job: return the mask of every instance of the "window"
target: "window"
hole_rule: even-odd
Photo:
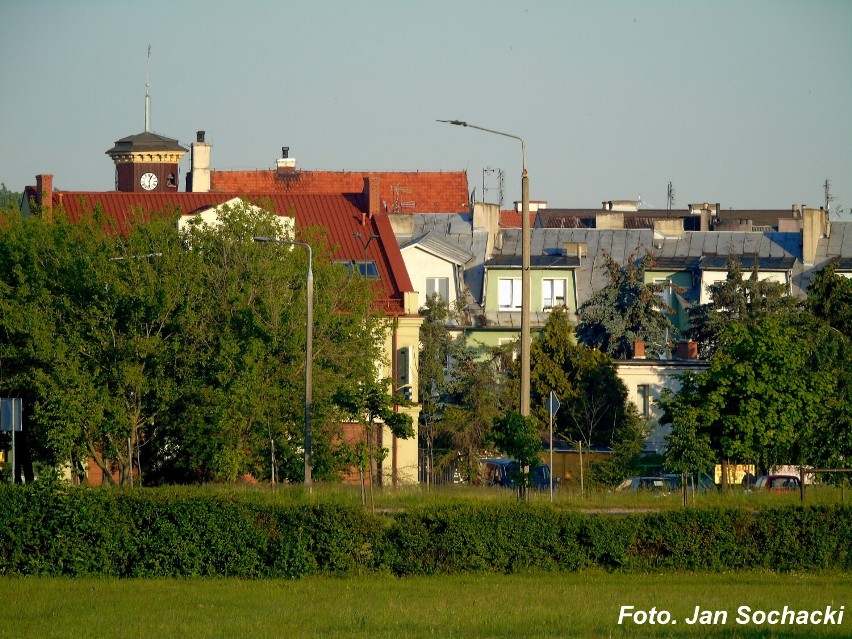
[[[344,267],[351,276],[357,274],[365,277],[374,279],[379,277],[376,263],[373,261],[365,261],[361,260],[357,261],[349,260],[338,260],[334,262]]]
[[[443,277],[433,277],[431,278],[426,278],[426,294],[427,298],[430,298],[437,293],[444,301],[449,301],[449,278]]]
[[[671,307],[672,299],[672,282],[666,278],[655,278],[653,282],[656,285],[660,285],[664,289],[657,294],[665,305]]]
[[[560,306],[564,306],[566,302],[566,281],[563,279],[542,279],[542,308],[545,310]]]
[[[498,346],[503,347],[509,344],[515,344],[519,345],[518,338],[514,337],[509,338],[498,338]],[[519,355],[517,348],[513,348],[511,353],[512,357],[512,361],[516,361]]]
[[[651,418],[650,409],[650,386],[647,384],[641,384],[637,386],[637,392],[639,400],[639,405],[640,415],[645,418]]]
[[[498,281],[498,302],[499,310],[520,310],[522,305],[521,298],[521,279],[500,278]]]

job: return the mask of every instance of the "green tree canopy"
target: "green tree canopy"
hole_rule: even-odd
[[[541,425],[549,422],[546,403],[552,390],[560,401],[560,408],[555,417],[554,428],[557,433],[572,442],[581,441],[584,446],[611,446],[616,432],[621,429],[628,417],[628,392],[618,375],[613,359],[605,353],[578,343],[566,309],[556,307],[550,313],[542,332],[532,341],[530,355],[532,364],[530,378],[532,411]],[[515,361],[511,369],[512,373],[507,389],[508,396],[507,406],[518,405],[519,389],[519,362]]]
[[[688,313],[691,325],[687,333],[688,338],[698,343],[700,358],[709,359],[718,347],[719,336],[723,329],[733,322],[744,323],[755,323],[767,316],[787,312],[795,306],[795,300],[787,295],[787,288],[785,284],[767,279],[761,279],[757,261],[754,264],[750,276],[745,278],[740,261],[731,257],[728,262],[726,279],[709,286],[710,302],[688,308]]]
[[[619,265],[610,254],[604,252],[604,264],[609,280],[606,286],[596,292],[577,310],[581,321],[576,333],[579,342],[589,347],[598,349],[617,359],[632,358],[634,341],[644,339],[648,353],[657,357],[670,355],[669,340],[675,337],[676,330],[670,319],[673,310],[664,303],[660,295],[664,290],[663,284],[645,283],[644,278],[646,270],[653,262],[653,257],[649,252],[637,259],[635,254],[631,255],[624,265]]]
[[[135,218],[126,234],[116,233],[100,210],[72,224],[57,210],[51,225],[36,217],[0,225],[0,339],[1,391],[23,396],[32,410],[30,442],[36,456],[52,464],[91,456],[102,467],[108,482],[115,471],[118,483],[127,483],[140,461],[145,482],[230,480],[245,472],[268,478],[271,468],[270,449],[277,451],[278,477],[302,479],[307,255],[278,244],[256,244],[251,237],[281,232],[273,215],[250,206],[223,207],[219,226],[178,232],[174,213]],[[334,476],[340,469],[334,453],[340,421],[333,394],[344,380],[374,378],[387,320],[371,312],[375,291],[365,278],[352,277],[329,259],[329,247],[319,231],[303,228],[301,238],[314,245],[316,293],[314,303],[314,462],[319,478]]]

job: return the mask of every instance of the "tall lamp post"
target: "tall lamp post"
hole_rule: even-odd
[[[313,341],[313,300],[314,286],[312,266],[312,249],[310,245],[304,242],[292,241],[260,236],[254,236],[254,241],[300,246],[306,249],[308,254],[308,268],[306,289],[307,305],[306,334],[305,396],[304,425],[304,484],[309,488],[312,484],[312,449],[311,445],[312,433],[311,419],[312,407],[312,373],[313,363],[312,359]]]
[[[530,416],[530,249],[531,241],[529,215],[529,184],[525,156],[525,142],[520,136],[482,127],[458,120],[437,120],[443,123],[471,128],[515,139],[521,142],[522,158],[522,297],[521,320],[521,369],[520,412],[522,416],[526,417]]]

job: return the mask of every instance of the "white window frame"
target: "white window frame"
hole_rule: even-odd
[[[560,306],[565,306],[567,297],[567,283],[565,279],[557,278],[545,278],[541,280],[542,300],[542,310],[548,310]],[[557,290],[561,285],[561,296],[559,296]]]
[[[498,309],[502,311],[510,311],[521,310],[522,302],[522,287],[520,278],[498,278]]]
[[[666,306],[672,307],[673,297],[673,282],[668,278],[655,278],[652,282],[656,285],[661,285],[664,287],[662,291],[656,294]]]
[[[449,301],[449,277],[426,277],[426,297],[429,298],[436,293],[445,301]]]

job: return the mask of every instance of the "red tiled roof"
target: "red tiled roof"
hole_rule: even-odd
[[[311,171],[281,169],[277,170],[211,171],[211,191],[249,194],[272,193],[303,194],[334,193],[361,193],[365,177],[377,177],[380,181],[380,195],[383,210],[389,213],[463,213],[469,211],[469,197],[466,171],[447,172]]]
[[[499,224],[500,228],[522,228],[522,221],[523,219],[522,212],[510,209],[511,210],[501,210]],[[537,212],[533,211],[529,212],[530,225],[531,229],[534,226]]]
[[[366,220],[360,196],[337,194],[268,194],[249,197],[249,201],[265,208],[268,204],[276,214],[295,217],[297,230],[312,227],[325,228],[329,245],[334,248],[332,260],[365,260],[365,251],[361,239],[353,235],[356,231],[363,238],[379,235],[367,248],[366,259],[376,261],[383,290],[379,306],[390,314],[403,313],[402,292],[414,290],[387,215],[382,212]],[[115,223],[117,232],[126,232],[132,219],[139,213],[144,217],[154,212],[190,214],[228,201],[239,196],[233,193],[183,193],[67,192],[55,191],[53,195],[55,207],[61,208],[72,221],[94,210],[98,204]]]

